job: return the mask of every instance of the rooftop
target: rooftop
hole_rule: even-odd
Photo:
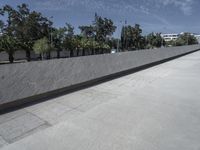
[[[107,150],[115,149],[124,150],[144,150],[148,149],[169,150],[186,150],[199,149],[200,129],[200,121],[199,117],[200,113],[200,103],[199,99],[200,95],[200,82],[199,78],[200,70],[200,52],[197,52],[174,60],[145,70],[85,89],[66,95],[55,98],[48,101],[29,106],[0,116],[0,146],[2,150],[67,150],[94,150],[98,149]]]

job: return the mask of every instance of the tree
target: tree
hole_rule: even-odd
[[[141,49],[143,48],[145,43],[142,43],[146,41],[144,41],[144,37],[140,34],[142,34],[142,29],[141,29],[139,24],[135,24],[135,26],[131,27],[133,26],[127,25],[129,26],[124,26],[122,27],[121,38],[121,45],[123,50],[134,49]]]
[[[112,38],[108,40],[107,43],[111,49],[112,48],[117,49],[119,40],[120,39]]]
[[[82,37],[78,35],[74,36],[74,38],[72,40],[74,46],[76,51],[76,56],[79,56],[79,54],[81,46],[81,41]]]
[[[56,35],[60,38],[57,38],[57,40],[60,46],[64,49],[70,51],[70,57],[73,57],[74,55],[75,44],[74,46],[75,43],[76,45],[75,40],[74,31],[74,27],[71,25],[67,23],[66,22],[66,27],[60,28],[59,32],[60,33]]]
[[[1,11],[0,15],[5,16],[7,16],[7,20],[5,25],[4,23],[4,26],[3,33],[5,33],[10,36],[13,36],[13,31],[12,20],[16,19],[13,17],[16,15],[13,15],[17,12],[11,7],[12,6],[6,5],[5,6],[4,5],[2,9],[1,7]]]
[[[89,51],[91,54],[91,55],[95,55],[96,54],[96,50],[100,48],[100,44],[96,41],[95,40],[94,38],[89,38],[87,39],[87,43],[86,47]]]
[[[106,44],[107,47],[111,47],[112,46],[108,46],[108,42],[109,42],[108,37],[112,35],[116,29],[116,27],[111,19],[106,18],[102,18],[102,17],[95,14],[95,20],[93,21],[93,25],[85,26],[80,26],[79,29],[81,30],[81,34],[83,38],[87,38],[86,39],[82,39],[82,44],[84,40],[86,43],[82,46],[90,50],[92,50],[92,54],[95,54],[96,50],[100,48],[102,48],[102,50],[104,53],[103,46],[104,45]],[[84,52],[85,50],[83,48],[83,56],[85,52]],[[111,41],[109,44],[112,44]]]
[[[180,35],[178,39],[175,41],[175,45],[178,46],[189,45],[198,44],[198,42],[196,38],[194,37],[195,36],[189,33],[185,33],[181,35]]]
[[[132,32],[132,28],[129,24],[129,26],[124,26],[122,27],[121,38],[121,44],[123,51],[126,50],[127,50],[131,47],[133,47],[133,37]]]
[[[85,51],[91,48],[91,44],[90,46],[91,43],[90,43],[89,39],[82,37],[80,41],[80,46],[82,50],[82,56],[85,56]]]
[[[90,25],[91,26],[80,26],[79,28],[81,31],[82,36],[88,38],[94,38],[95,36],[95,31],[94,27]]]
[[[43,38],[38,40],[34,43],[33,48],[33,49],[36,54],[40,54],[42,57],[43,60],[44,58],[44,54],[48,52],[52,49],[51,45],[48,43],[48,39],[45,37]]]
[[[157,48],[163,46],[161,45],[165,45],[165,43],[161,35],[161,33],[149,33],[151,34],[147,35],[147,40],[148,46],[149,48],[153,48],[156,47]]]
[[[4,36],[0,36],[0,51],[4,51],[8,53],[9,57],[10,64],[11,62],[12,64],[14,60],[14,56],[13,56],[16,50],[17,51],[19,49],[19,45],[20,45],[18,40],[11,36],[7,35],[2,35]]]
[[[105,43],[104,42],[101,46],[102,52],[101,50],[101,54],[106,53],[110,52],[109,53],[111,52],[109,50],[111,49],[109,45]]]
[[[28,5],[24,4],[17,6],[18,10],[18,15],[15,17],[18,18],[16,22],[15,21],[16,26],[15,30],[16,32],[16,36],[20,41],[22,44],[22,51],[23,49],[26,53],[27,62],[28,60],[29,62],[31,58],[30,55],[30,51],[32,50],[33,42],[30,38],[31,34],[30,35],[28,30],[29,30],[31,26],[28,26],[28,20],[29,20],[28,18],[30,14],[30,10],[28,9]],[[35,30],[30,31],[32,32]]]
[[[68,37],[72,38],[74,35],[74,28],[71,24],[67,23],[66,24],[67,37]]]
[[[4,23],[1,19],[0,21],[0,32],[2,35],[3,31]]]
[[[52,22],[47,19],[48,18],[42,16],[42,14],[35,11],[32,11],[32,12],[28,9],[28,5],[24,4],[17,6],[17,10],[8,5],[3,6],[3,7],[0,12],[0,15],[4,15],[8,18],[5,24],[4,23],[3,34],[5,34],[14,37],[19,40],[20,44],[22,50],[25,50],[26,54],[27,60],[30,61],[30,53],[32,50],[34,42],[39,39],[45,36],[48,37],[50,33],[49,34],[49,29],[52,24]]]
[[[23,50],[27,51],[26,52],[26,56],[28,61],[30,61],[30,53],[33,49],[32,50],[33,45],[36,40],[40,39],[45,36],[48,37],[50,36],[50,33],[52,22],[47,19],[47,18],[42,16],[42,14],[34,11],[32,12],[30,12],[27,5],[23,5],[22,3],[22,6],[18,6],[18,7],[20,14],[20,18],[21,18],[18,25],[18,29],[17,36],[21,41],[22,44],[23,42]]]
[[[110,36],[115,32],[116,28],[116,27],[111,19],[103,18],[99,16],[96,13],[95,15],[95,19],[93,23],[94,28],[95,32],[95,40],[99,42],[105,42],[107,36]]]
[[[134,44],[135,49],[141,49],[141,45],[143,40],[141,39],[144,37],[141,36],[142,30],[143,29],[141,29],[139,24],[135,24],[135,27],[133,29],[133,33],[132,31]]]
[[[64,26],[63,28],[59,28],[57,29],[55,28],[52,35],[53,37],[53,42],[55,46],[57,53],[57,58],[60,58],[60,51],[61,51],[63,47],[63,43],[66,37],[66,34],[67,30]]]

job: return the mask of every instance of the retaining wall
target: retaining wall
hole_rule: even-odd
[[[81,57],[40,61],[25,63],[14,64],[0,65],[0,109],[7,106],[5,105],[23,102],[40,98],[40,97],[49,95],[50,94],[54,94],[60,90],[65,90],[69,89],[74,86],[83,83],[88,83],[97,79],[100,80],[104,77],[108,77],[112,75],[146,65],[154,63],[191,52],[195,51],[200,49],[200,45],[192,45],[194,46],[189,46],[168,48],[164,48],[148,50],[142,50],[129,52],[125,52],[113,54],[109,54],[89,56]]]

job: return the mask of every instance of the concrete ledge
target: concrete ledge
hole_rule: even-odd
[[[88,86],[89,86],[124,75],[130,73],[167,61],[196,51],[200,49],[200,45],[189,46],[168,48],[164,48],[149,50],[143,50],[130,52],[126,52],[114,54],[110,54],[91,56],[73,58],[53,60],[32,62],[23,64],[1,65],[0,68],[0,110],[4,110],[11,107],[20,106],[26,103],[35,102],[38,100],[45,100],[49,98]]]

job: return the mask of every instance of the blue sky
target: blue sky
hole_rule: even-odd
[[[107,17],[112,19],[118,28],[114,36],[119,36],[120,28],[125,20],[132,25],[136,23],[140,24],[142,27],[144,35],[145,34],[152,32],[172,33],[187,32],[200,33],[200,0],[1,0],[0,3],[1,8],[4,4],[8,4],[14,7],[21,3],[27,3],[32,10],[36,10],[42,12],[42,14],[48,17],[53,16],[54,26],[59,27],[63,27],[66,21],[76,27],[76,32],[78,32],[78,25],[89,25],[93,21],[95,12],[104,17]]]

